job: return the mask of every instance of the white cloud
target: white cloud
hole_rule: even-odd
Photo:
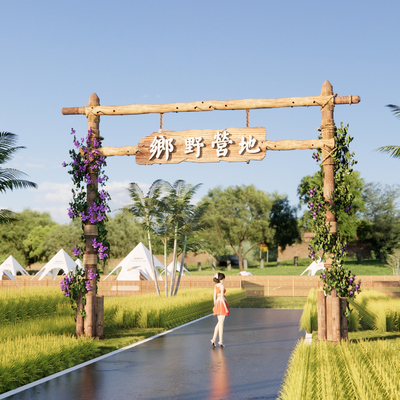
[[[69,223],[68,213],[69,203],[72,199],[72,195],[71,190],[73,186],[72,182],[68,183],[62,183],[46,181],[39,184],[37,189],[27,189],[22,192],[12,192],[2,199],[4,203],[1,208],[11,209],[15,212],[19,212],[26,208],[41,212],[48,212],[54,221],[61,224]],[[127,189],[129,186],[130,181],[119,181],[107,182],[105,190],[109,192],[111,197],[109,205],[113,216],[121,208],[132,203]],[[150,185],[148,183],[139,183],[140,187],[146,195]]]
[[[26,166],[29,169],[45,169],[46,167],[45,165],[41,164],[37,164],[27,163]]]

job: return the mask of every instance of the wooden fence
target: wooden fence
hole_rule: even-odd
[[[291,297],[308,296],[309,290],[313,288],[317,289],[321,287],[319,276],[251,276],[247,277],[237,276],[227,276],[225,282],[225,288],[241,288],[246,291],[247,296],[262,296],[271,297],[286,296]],[[113,278],[98,283],[98,294],[106,296],[123,296],[138,295],[148,293],[155,293],[154,281],[118,281]],[[362,284],[361,289],[371,288],[393,296],[400,296],[400,291],[399,276],[357,276],[357,280],[361,278]],[[16,281],[4,280],[0,280],[0,289],[15,288],[25,289],[35,287],[60,287],[60,278],[53,281],[48,277],[40,281],[36,279],[31,281],[29,277],[22,277],[18,276]],[[181,278],[180,289],[203,288],[211,288],[215,285],[212,280],[212,276],[185,276]],[[164,293],[164,282],[160,280],[159,284],[161,292]]]

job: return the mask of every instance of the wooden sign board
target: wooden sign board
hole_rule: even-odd
[[[162,164],[172,164],[179,163],[183,161],[190,162],[218,162],[222,161],[233,162],[246,162],[252,160],[262,160],[265,156],[265,152],[260,145],[266,141],[266,129],[262,127],[256,127],[254,128],[236,128],[205,130],[169,131],[154,132],[153,134],[140,140],[138,144],[139,151],[136,154],[136,163],[141,165]]]

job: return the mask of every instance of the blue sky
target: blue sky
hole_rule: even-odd
[[[385,105],[392,103],[400,105],[399,34],[400,3],[396,1],[236,1],[96,1],[4,1],[0,2],[3,18],[0,39],[0,130],[17,133],[22,149],[7,166],[22,170],[40,186],[38,190],[20,190],[1,195],[0,207],[20,211],[25,208],[49,212],[58,223],[68,223],[71,179],[61,164],[68,161],[68,151],[72,146],[71,128],[76,129],[78,136],[86,135],[87,121],[85,115],[62,116],[62,107],[86,106],[92,92],[98,93],[102,105],[150,104],[206,100],[228,100],[250,98],[273,98],[319,95],[323,81],[329,80],[338,96],[359,95],[362,103],[355,105],[343,105],[335,107],[335,122],[349,124],[358,163],[357,167],[365,181],[393,185],[399,182],[397,171],[399,161],[371,151],[382,145],[400,144],[400,123]],[[196,195],[199,199],[215,186],[251,184],[265,191],[287,194],[292,205],[298,204],[297,187],[303,177],[317,171],[311,149],[281,152],[269,151],[262,162],[205,164],[185,163],[174,165],[139,166],[132,157],[109,157],[106,172],[109,177],[108,189],[112,197],[111,208],[115,210],[129,203],[126,188],[130,182],[137,182],[145,189],[155,180],[161,178],[172,182],[180,178],[191,184],[204,183]],[[268,140],[303,140],[317,138],[322,115],[318,107],[260,110],[250,112],[250,126],[266,127]],[[105,116],[101,118],[100,128],[104,146],[132,146],[159,128],[159,115]],[[171,130],[240,128],[246,125],[245,111],[215,112],[164,114],[164,129]]]

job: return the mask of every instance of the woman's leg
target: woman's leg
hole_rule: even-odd
[[[223,344],[223,335],[224,325],[225,315],[218,315],[219,339],[219,344]]]
[[[218,335],[219,329],[219,317],[221,316],[218,316],[218,320],[214,330],[214,333],[212,341],[214,344],[216,340]]]

